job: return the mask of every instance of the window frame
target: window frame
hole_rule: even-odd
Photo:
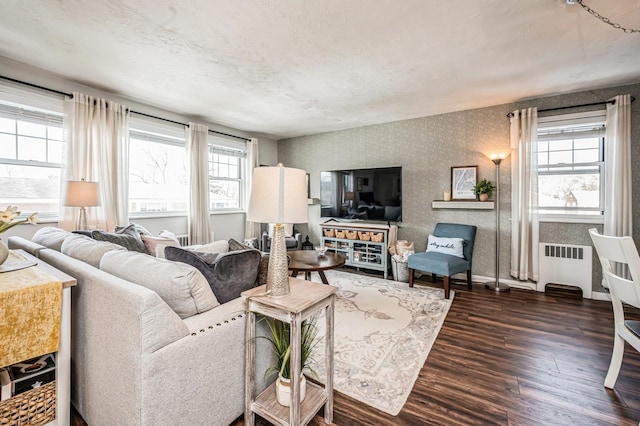
[[[208,185],[211,189],[211,181],[234,182],[238,182],[239,191],[238,200],[238,207],[218,208],[212,208],[212,199],[209,200],[209,210],[210,214],[217,214],[243,212],[246,210],[247,204],[246,181],[247,177],[247,142],[243,141],[229,140],[225,138],[209,135],[208,140]],[[215,176],[213,172],[214,171],[212,155],[217,154],[238,158],[238,178],[232,178],[221,176]]]
[[[544,129],[566,128],[570,127],[577,128],[583,128],[592,127],[591,131],[585,130],[577,134],[577,136],[598,137],[599,161],[582,163],[570,163],[567,167],[574,167],[597,166],[599,177],[600,193],[599,208],[583,208],[574,210],[585,212],[593,210],[594,214],[576,213],[538,213],[538,222],[577,223],[600,224],[604,223],[606,180],[605,155],[606,140],[605,136],[606,110],[549,116],[538,118],[537,143],[544,141],[550,143],[555,139],[572,139],[572,145],[578,140],[586,137],[571,138],[570,132],[565,133],[567,137],[561,137],[562,133],[545,137],[540,135]],[[536,180],[542,175],[569,175],[559,170],[540,173],[540,168],[561,168],[563,165],[539,165],[536,159]],[[541,207],[537,205],[536,210],[566,210],[566,208]],[[577,172],[571,174],[594,174],[594,169]],[[572,146],[572,157],[577,149]],[[538,148],[535,155],[539,154]],[[548,148],[546,152],[552,152]]]
[[[0,165],[28,167],[47,168],[59,171],[60,178],[58,182],[58,189],[62,186],[63,157],[58,161],[49,161],[50,151],[50,143],[55,142],[61,144],[61,153],[64,158],[65,150],[63,112],[63,101],[50,96],[45,96],[20,89],[8,85],[0,85],[0,116],[14,121],[14,129],[13,133],[1,132],[2,134],[14,136],[15,144],[15,158],[0,158]],[[31,200],[35,202],[49,200],[48,198],[15,198],[10,204],[18,206],[22,213],[21,217],[25,217],[30,213],[37,212],[41,223],[54,222],[59,220],[60,202],[60,192],[55,203],[55,207],[49,211],[44,211],[37,209],[31,212],[24,208],[25,203],[20,200]],[[44,154],[46,161],[25,159],[20,159],[20,136],[44,141]],[[32,123],[45,126],[45,137],[19,133],[19,122]],[[61,134],[61,139],[50,137],[50,127],[60,128]],[[7,206],[0,206],[1,209]]]

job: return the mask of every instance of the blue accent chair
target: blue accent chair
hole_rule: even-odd
[[[431,273],[433,282],[435,282],[437,275],[442,275],[444,279],[444,288],[445,298],[449,300],[450,290],[450,276],[467,271],[467,287],[472,290],[471,272],[473,249],[477,227],[473,225],[469,225],[445,223],[438,223],[433,231],[432,235],[439,237],[454,238],[462,238],[464,242],[463,250],[464,258],[437,252],[425,252],[413,254],[408,257],[409,279],[409,285],[413,288],[414,280],[415,270]]]

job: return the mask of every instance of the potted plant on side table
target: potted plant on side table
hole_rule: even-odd
[[[476,196],[478,196],[480,201],[486,201],[493,195],[493,191],[496,189],[492,182],[486,179],[482,179],[474,186],[473,191]]]
[[[290,353],[291,355],[290,340],[290,324],[272,318],[264,317],[271,332],[271,336],[264,336],[272,345],[277,357],[277,364],[269,368],[264,374],[267,375],[277,372],[278,376],[276,384],[276,394],[278,403],[284,406],[290,406],[291,394],[290,380],[291,376]],[[315,317],[311,317],[301,323],[301,372],[307,372],[317,377],[317,375],[310,365],[312,360],[311,353],[318,341],[318,331]],[[306,379],[302,373],[300,383],[300,402],[303,401],[306,395]]]

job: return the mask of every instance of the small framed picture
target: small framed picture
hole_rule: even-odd
[[[477,166],[462,166],[458,167],[451,167],[451,198],[455,200],[476,199],[474,192],[473,194],[473,189],[477,181]]]
[[[306,177],[307,193],[307,198],[311,198],[310,191],[310,174],[308,173],[306,173]]]
[[[363,178],[357,178],[357,189],[358,191],[362,191],[363,189]]]

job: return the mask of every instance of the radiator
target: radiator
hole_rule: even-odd
[[[592,298],[592,246],[585,246],[562,244],[539,243],[539,279],[537,285],[537,291],[545,292],[545,285],[551,283],[558,284],[576,286],[582,289],[584,298]]]
[[[186,234],[182,235],[177,235],[178,241],[179,242],[181,246],[186,246],[190,245],[189,236]]]

